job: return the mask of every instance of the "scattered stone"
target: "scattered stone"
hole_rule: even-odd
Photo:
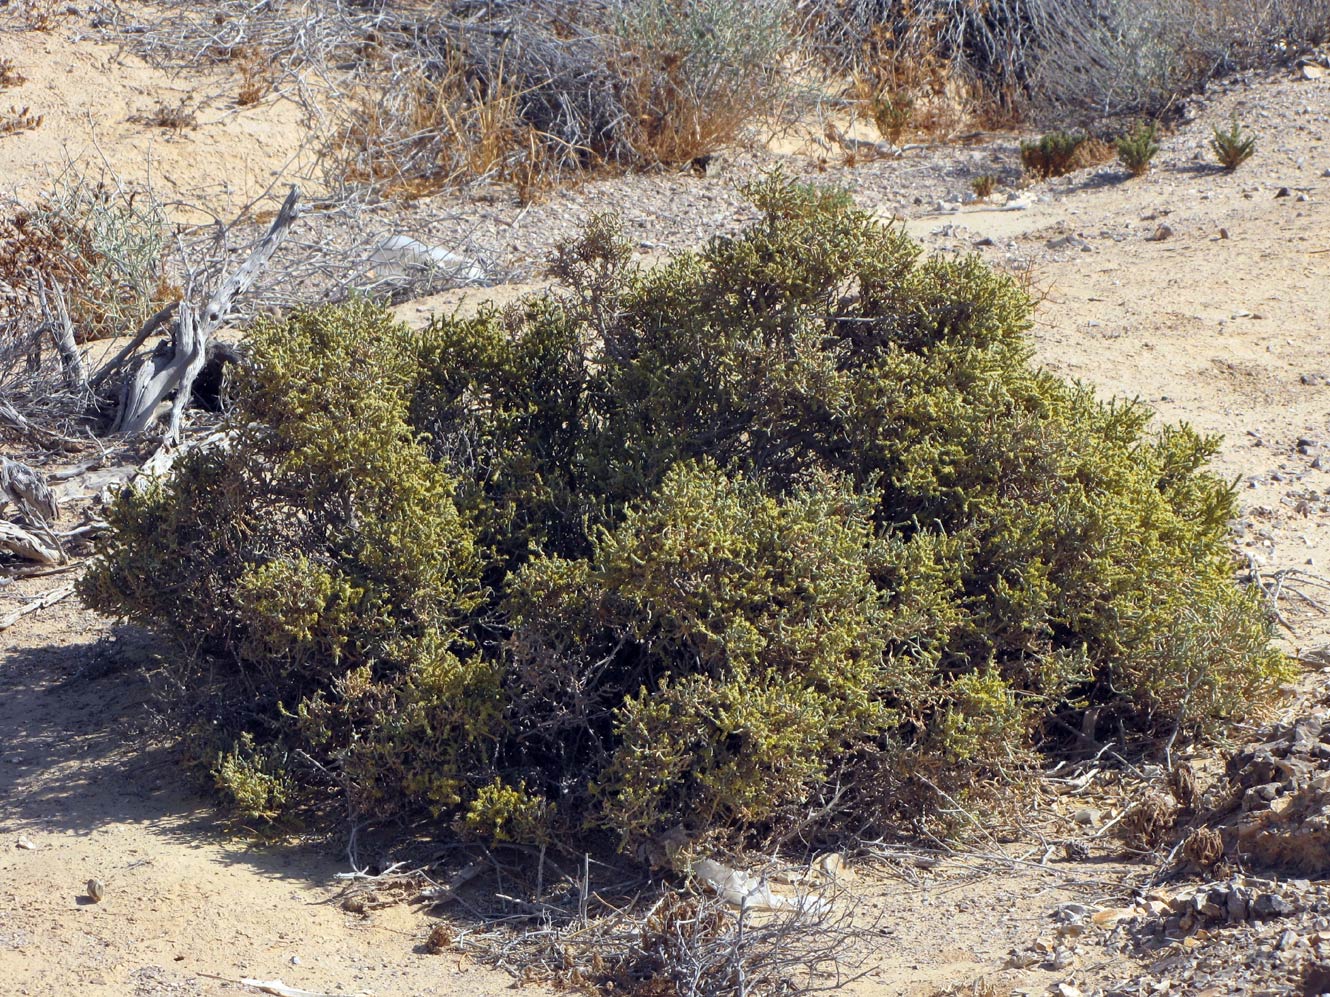
[[[1274,195],[1275,199],[1287,198],[1293,195],[1289,187],[1280,187]]]
[[[105,888],[103,883],[100,879],[92,878],[86,882],[86,892],[89,899],[94,903],[100,903],[103,899],[105,895]]]
[[[1330,759],[1330,722],[1315,713],[1269,729],[1265,742],[1249,745],[1230,759],[1226,774],[1231,799],[1238,800],[1238,814],[1228,818],[1223,831],[1227,854],[1240,857],[1252,867],[1281,867],[1323,874],[1330,870]]]
[[[1056,250],[1063,249],[1074,249],[1084,252],[1092,252],[1093,248],[1087,240],[1075,235],[1070,234],[1046,242],[1047,248]]]
[[[1157,242],[1164,241],[1170,238],[1175,234],[1173,229],[1168,224],[1159,224],[1151,235],[1147,236],[1147,241]]]
[[[21,850],[36,850],[38,846],[25,836],[20,836],[17,841],[15,847]]]
[[[1078,824],[1085,826],[1093,826],[1098,822],[1099,816],[1099,811],[1089,808],[1082,808],[1073,815],[1073,820]]]
[[[1330,385],[1330,375],[1322,373],[1309,373],[1301,376],[1300,381],[1303,385],[1312,386],[1323,386]]]
[[[1321,67],[1310,63],[1306,63],[1301,68],[1301,74],[1303,79],[1308,80],[1316,80],[1321,79],[1325,74],[1325,70]]]
[[[1250,904],[1250,912],[1253,917],[1269,918],[1274,917],[1286,917],[1293,914],[1296,909],[1292,903],[1277,894],[1271,893],[1263,893],[1256,896]]]

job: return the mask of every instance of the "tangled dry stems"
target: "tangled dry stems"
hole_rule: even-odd
[[[763,997],[780,994],[807,994],[837,989],[859,977],[870,949],[867,944],[878,924],[854,895],[830,882],[804,896],[801,904],[776,911],[736,906],[692,886],[673,887],[636,880],[636,893],[592,889],[580,877],[565,877],[542,896],[523,899],[514,896],[533,867],[528,860],[503,887],[487,876],[485,890],[467,889],[466,914],[436,923],[426,942],[427,952],[463,952],[524,982],[538,982],[599,992],[613,991],[646,997]]]
[[[954,3],[947,0],[799,0],[800,22],[822,59],[839,70],[869,72],[898,91],[964,95],[1003,116],[1020,116],[1039,125],[1085,124],[1097,117],[1156,114],[1215,75],[1276,64],[1325,41],[1330,30],[1330,3],[1325,0],[1276,0],[1255,5],[1236,0],[1145,0],[1005,0],[984,4]]]

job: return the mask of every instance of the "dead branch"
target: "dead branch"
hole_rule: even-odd
[[[94,391],[112,375],[122,367],[154,332],[169,320],[181,302],[175,301],[165,306],[147,320],[130,342],[109,361],[100,368],[88,384]]]
[[[225,280],[197,316],[189,302],[181,302],[175,322],[173,342],[169,348],[155,350],[138,368],[127,386],[122,403],[111,432],[130,434],[143,433],[156,417],[157,408],[171,393],[175,395],[165,442],[178,442],[184,412],[189,403],[193,381],[203,367],[208,339],[229,313],[235,298],[247,290],[278,248],[296,217],[300,189],[293,185],[276,219],[265,236],[238,270]]]
[[[46,565],[56,565],[64,563],[65,557],[62,551],[47,539],[34,533],[6,521],[0,520],[0,550],[5,550],[20,558]]]
[[[38,288],[42,309],[47,316],[46,328],[50,331],[59,355],[66,385],[71,390],[80,390],[86,387],[86,374],[77,344],[64,290],[59,281],[52,277],[49,298],[45,281],[39,279]]]
[[[59,505],[43,474],[25,464],[7,457],[0,456],[0,510],[8,503],[13,503],[29,521],[44,527],[59,517]]]
[[[57,603],[70,595],[74,590],[74,585],[70,583],[51,590],[39,597],[20,609],[0,618],[0,631],[4,631],[19,621],[22,617],[41,610]]]

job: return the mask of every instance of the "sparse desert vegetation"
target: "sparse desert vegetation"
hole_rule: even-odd
[[[1135,993],[1151,987],[1316,990],[1325,859],[1321,840],[1330,501],[1323,308],[1330,8],[1323,3],[792,0],[379,4],[331,0],[18,5],[0,12],[0,86],[15,107],[0,135],[0,615],[0,729],[0,832],[16,907],[0,918],[0,974],[25,991],[488,993],[503,985],[683,997],[814,993]]]
[[[1244,132],[1235,119],[1227,130],[1222,130],[1215,126],[1209,146],[1222,167],[1231,172],[1252,157],[1256,149],[1256,136]]]
[[[1152,123],[1143,123],[1119,138],[1117,145],[1118,161],[1134,176],[1141,176],[1149,170],[1152,161],[1159,151],[1157,126]]]

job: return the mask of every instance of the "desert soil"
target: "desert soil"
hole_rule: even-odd
[[[618,211],[647,260],[734,228],[750,216],[734,183],[768,166],[848,186],[861,204],[902,222],[932,252],[972,252],[1028,276],[1043,297],[1033,334],[1037,362],[1112,394],[1142,399],[1165,420],[1224,435],[1214,466],[1240,489],[1236,547],[1266,579],[1290,569],[1324,578],[1330,556],[1330,82],[1283,73],[1230,82],[1193,101],[1147,177],[1130,180],[1112,164],[1018,190],[1016,135],[990,135],[851,166],[837,150],[747,147],[719,156],[702,175],[689,171],[588,182],[525,208],[504,188],[486,188],[398,205],[376,215],[400,232],[476,255],[503,283],[405,303],[399,311],[410,322],[481,299],[505,299],[540,286],[539,260],[593,211]],[[172,747],[141,751],[149,688],[131,665],[155,652],[150,639],[122,631],[69,599],[21,620],[0,637],[0,991],[13,994],[208,995],[253,993],[240,978],[277,979],[312,991],[389,995],[488,994],[513,986],[512,979],[462,957],[424,954],[430,919],[403,903],[355,916],[338,904],[347,860],[334,841],[263,843],[222,824],[206,796],[183,780]],[[70,19],[52,31],[0,33],[0,57],[11,58],[29,80],[4,98],[47,117],[37,131],[0,137],[0,194],[27,201],[72,161],[166,191],[181,219],[195,219],[200,205],[221,214],[311,168],[299,108],[279,96],[243,110],[228,96],[235,80],[157,69]],[[869,974],[851,987],[867,997],[923,994],[984,979],[999,992],[1044,993],[1060,983],[1090,991],[1135,971],[1128,958],[1087,942],[1069,966],[1009,968],[1009,956],[1048,934],[1061,904],[1121,905],[1151,869],[1127,862],[1105,830],[1115,802],[1059,794],[1052,785],[1019,833],[921,869],[914,861],[864,863],[854,885],[879,916]],[[1299,575],[1287,575],[1283,642],[1311,662],[1330,642],[1328,617],[1297,595]],[[1206,166],[1209,129],[1235,117],[1260,133],[1257,156],[1231,175]],[[56,576],[0,583],[0,616],[69,578]],[[142,122],[156,107],[183,100],[197,111],[198,127],[173,133]],[[1007,181],[1012,204],[961,203],[971,177],[994,172]],[[1324,677],[1312,664],[1280,709],[1287,714],[1324,693]],[[1067,862],[1051,843],[1074,837],[1091,846],[1089,862]],[[106,897],[95,905],[82,896],[90,876],[105,881]],[[1300,587],[1323,605],[1325,591]]]

